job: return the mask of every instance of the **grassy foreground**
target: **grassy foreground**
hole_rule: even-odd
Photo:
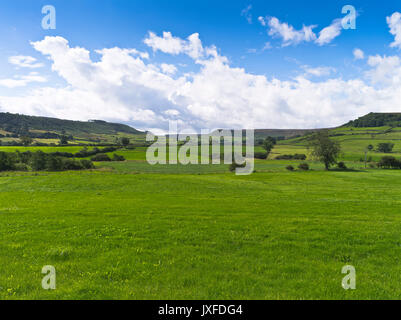
[[[283,299],[397,299],[401,290],[401,217],[400,213],[401,172],[381,170],[350,172],[258,172],[250,176],[240,177],[228,173],[182,174],[133,174],[126,170],[113,171],[2,174],[0,178],[0,262],[0,299]],[[55,265],[57,272],[57,290],[45,291],[41,287],[43,265]],[[348,264],[355,266],[357,273],[357,290],[343,291],[341,268]]]

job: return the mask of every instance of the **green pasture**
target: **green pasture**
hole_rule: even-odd
[[[201,174],[132,173],[117,171],[106,171],[27,174],[3,173],[0,178],[0,258],[2,265],[0,276],[0,299],[397,299],[401,290],[401,267],[398,262],[401,251],[401,217],[399,213],[401,186],[398,182],[401,172],[381,170],[346,172],[288,172],[281,170],[239,177],[229,173]],[[41,268],[46,265],[54,265],[57,271],[57,289],[52,292],[41,289]],[[351,264],[357,269],[357,290],[345,291],[341,286],[341,267]]]
[[[146,161],[146,148],[114,152],[125,157],[127,161],[96,163],[96,170],[78,172],[0,173],[0,262],[0,299],[285,299],[399,299],[401,291],[401,266],[398,262],[401,254],[400,170],[365,169],[359,159],[364,156],[364,148],[369,144],[376,146],[379,141],[395,143],[394,156],[401,158],[401,145],[398,140],[399,129],[384,134],[389,128],[339,128],[337,133],[347,135],[333,137],[340,141],[348,171],[324,171],[321,163],[308,158],[311,171],[304,172],[296,169],[302,161],[274,160],[278,155],[302,153],[310,156],[303,138],[280,141],[267,160],[255,160],[255,173],[248,176],[237,176],[229,171],[229,165],[149,165]],[[0,151],[79,152],[83,147],[0,147]],[[340,272],[345,265],[355,266],[357,274],[357,290],[346,291],[340,286],[344,275]],[[57,288],[53,292],[42,289],[42,266],[53,265],[57,273]],[[371,152],[373,161],[379,160],[382,154]],[[290,164],[297,170],[291,173],[285,169]],[[378,133],[372,138],[371,131]]]

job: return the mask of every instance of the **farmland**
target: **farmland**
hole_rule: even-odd
[[[401,253],[400,179],[401,171],[395,170],[364,169],[364,163],[359,162],[367,145],[385,141],[395,142],[394,156],[401,157],[401,131],[386,132],[387,128],[357,129],[342,128],[336,134],[343,147],[342,158],[352,170],[324,172],[323,165],[307,158],[312,171],[289,172],[285,169],[290,163],[296,168],[300,161],[274,160],[280,154],[308,153],[304,139],[298,138],[279,142],[268,160],[256,160],[255,173],[249,176],[236,176],[228,171],[228,165],[148,165],[145,160],[145,148],[117,151],[126,158],[125,162],[96,163],[97,169],[77,172],[2,172],[0,178],[0,231],[2,235],[0,254],[2,269],[0,273],[0,299],[338,299],[394,299],[399,297],[401,276],[398,258]],[[41,288],[41,270],[44,265],[54,265],[57,271],[57,290],[47,292]],[[357,273],[357,290],[347,292],[341,288],[342,267],[349,264],[355,266]],[[78,152],[80,147],[2,147],[0,151],[31,150]],[[371,152],[372,159],[379,159],[382,154]]]

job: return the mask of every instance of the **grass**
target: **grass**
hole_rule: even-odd
[[[242,178],[231,174],[125,174],[117,172],[44,173],[40,174],[3,174],[0,180],[0,257],[3,266],[0,275],[0,299],[321,299],[394,299],[398,297],[401,275],[398,257],[401,253],[401,217],[398,212],[401,172],[372,170],[364,172],[293,172],[258,173]],[[351,292],[341,289],[341,268],[348,263],[357,268],[357,290]],[[45,265],[54,265],[57,270],[57,290],[50,292],[41,289],[41,268]]]
[[[0,299],[399,299],[401,268],[398,262],[401,251],[401,217],[399,213],[401,186],[401,171],[393,170],[362,169],[363,164],[357,161],[363,154],[363,147],[370,143],[370,131],[386,132],[376,128],[347,130],[347,136],[338,136],[342,141],[346,165],[354,171],[325,171],[320,163],[308,160],[312,172],[288,172],[285,168],[290,164],[296,168],[302,161],[260,160],[255,161],[255,173],[249,176],[236,176],[228,171],[228,165],[161,165],[151,166],[145,162],[145,148],[117,151],[129,161],[97,164],[99,168],[93,171],[50,173],[0,173],[0,262]],[[280,142],[272,155],[306,153],[304,141],[300,138]],[[54,265],[57,271],[57,290],[47,292],[41,288],[41,268],[46,265]],[[341,268],[346,265],[354,265],[357,272],[357,290],[343,291]],[[82,147],[27,148],[16,147],[1,147],[0,151],[33,150],[76,152]],[[380,140],[388,141],[385,134],[380,134]],[[396,148],[394,155],[398,156],[401,149]],[[388,134],[399,134],[397,130]]]

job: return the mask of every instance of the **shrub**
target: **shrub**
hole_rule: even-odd
[[[347,168],[346,164],[343,162],[339,162],[337,165],[339,169],[344,170],[348,169]]]
[[[242,164],[238,164],[234,162],[235,163],[232,163],[229,167],[230,172],[235,172],[237,168],[242,168],[246,167],[246,163]]]
[[[85,159],[84,159],[80,161],[81,164],[84,169],[92,169],[94,168],[94,164],[92,163],[93,162]]]
[[[66,170],[80,170],[84,169],[84,168],[80,161],[78,161],[70,159],[65,159],[63,162],[63,169]]]
[[[401,169],[401,161],[397,160],[395,157],[389,156],[384,156],[377,165],[380,168],[386,168]]]
[[[307,158],[305,154],[296,154],[294,155],[281,155],[277,157],[276,156],[276,160],[300,160],[304,161]]]
[[[394,147],[394,144],[392,143],[381,143],[379,144],[378,145],[377,149],[379,152],[386,153],[391,153]]]
[[[46,163],[46,167],[48,171],[59,171],[63,170],[64,166],[64,164],[62,158],[54,156],[49,155],[47,160]]]
[[[309,165],[306,163],[301,163],[298,167],[300,170],[307,171],[309,170]]]
[[[71,153],[63,152],[53,152],[55,153],[50,153],[50,155],[58,157],[72,158],[75,156]]]
[[[282,155],[278,156],[274,159],[279,160],[292,160],[293,158],[293,156],[291,155]]]
[[[0,171],[11,171],[15,169],[15,163],[16,163],[15,159],[12,158],[11,155],[5,152],[0,152]]]
[[[42,171],[46,169],[47,167],[47,155],[42,151],[38,151],[32,154],[31,162],[31,166],[34,171]]]
[[[265,152],[257,152],[254,154],[254,158],[257,159],[259,159],[266,160],[268,156],[269,155]]]
[[[124,156],[119,155],[115,154],[113,154],[112,162],[113,161],[125,161],[125,160]]]
[[[95,156],[91,158],[91,161],[96,162],[107,162],[112,161],[110,157],[106,154],[99,154],[95,155]]]
[[[290,165],[285,168],[289,171],[294,171],[295,170],[293,166]]]
[[[294,156],[294,160],[301,160],[303,161],[307,159],[305,158],[307,158],[305,154],[295,154]]]
[[[27,164],[23,163],[16,163],[15,166],[14,170],[17,171],[29,171],[30,169],[30,168]]]

